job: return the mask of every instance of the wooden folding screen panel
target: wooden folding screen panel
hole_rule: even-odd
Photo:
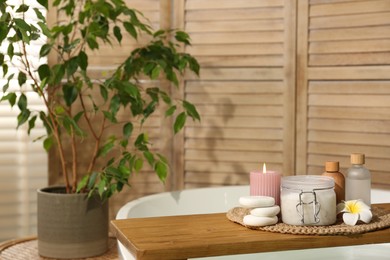
[[[187,77],[183,84],[185,88],[183,95],[196,105],[201,115],[201,123],[195,122],[186,127],[183,138],[175,148],[176,158],[175,173],[177,188],[188,188],[204,186],[242,184],[249,184],[249,171],[261,168],[263,162],[267,163],[268,168],[280,171],[287,175],[293,174],[294,160],[294,95],[295,73],[294,60],[295,44],[295,1],[285,0],[250,0],[246,1],[224,0],[176,0],[174,5],[176,26],[183,28],[191,35],[193,45],[185,50],[198,58],[201,64],[201,78]]]
[[[390,0],[378,1],[301,0],[298,7],[298,80],[297,91],[298,95],[297,126],[297,172],[304,174],[318,174],[323,172],[325,160],[340,160],[343,172],[350,166],[349,159],[349,154],[353,152],[366,153],[366,162],[372,173],[372,184],[390,185],[390,24]]]

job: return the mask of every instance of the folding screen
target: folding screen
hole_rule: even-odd
[[[390,185],[390,25],[390,1],[353,1],[314,0],[310,1],[298,1],[298,67],[297,102],[298,106],[297,115],[297,172],[315,174],[322,173],[325,160],[340,160],[343,172],[350,166],[349,159],[349,154],[353,152],[365,153],[367,165],[372,173],[372,181],[374,185]]]

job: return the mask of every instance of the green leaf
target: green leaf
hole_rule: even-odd
[[[146,93],[151,97],[153,101],[158,102],[159,100],[159,96],[158,96],[160,89],[158,87],[154,87],[152,88],[148,88],[146,89]]]
[[[38,3],[47,9],[48,9],[48,0],[37,0]]]
[[[62,123],[64,127],[67,131],[69,133],[71,133],[73,131],[76,135],[81,136],[85,136],[85,134],[83,131],[75,121],[73,118],[67,115],[63,115],[62,122]]]
[[[98,174],[97,172],[94,172],[90,175],[88,184],[87,188],[89,189],[92,189],[94,187]]]
[[[17,117],[17,123],[18,121],[17,128],[18,128],[22,125],[28,120],[31,113],[30,110],[26,109],[25,109],[21,111]]]
[[[48,137],[44,140],[43,144],[44,148],[48,153],[53,144],[53,139],[52,137]]]
[[[148,161],[149,165],[153,167],[154,165],[155,159],[152,153],[148,151],[144,151],[143,154],[146,160]]]
[[[114,139],[113,139],[111,140],[110,140],[104,145],[99,149],[98,153],[98,157],[100,156],[104,157],[105,156],[113,149],[115,144],[114,143]]]
[[[161,90],[159,92],[161,97],[163,100],[167,105],[171,105],[172,101],[171,102],[171,97],[165,92]]]
[[[156,64],[152,62],[150,62],[146,64],[143,69],[144,74],[149,75],[151,75],[152,70],[156,67]]]
[[[103,97],[104,101],[107,101],[108,97],[108,92],[105,86],[103,85],[101,85],[99,86],[100,90],[100,95]]]
[[[121,43],[122,38],[123,38],[122,36],[120,27],[116,26],[114,26],[113,31],[114,35],[119,43]]]
[[[178,81],[176,73],[171,70],[169,70],[166,75],[167,79],[173,83],[174,83],[175,86],[178,86],[179,85],[179,81]]]
[[[153,35],[154,38],[156,38],[160,36],[165,34],[165,30],[159,29],[161,30],[156,31]]]
[[[129,82],[123,82],[123,85],[122,83],[125,92],[131,96],[132,97],[136,99],[138,99],[140,97],[140,93],[139,90],[136,85],[133,84]]]
[[[142,158],[137,158],[134,163],[134,168],[136,172],[139,172],[143,167],[143,162]]]
[[[37,8],[33,8],[34,12],[35,10],[36,15],[40,20],[45,22],[46,20],[45,16],[43,15],[41,11]]]
[[[63,89],[64,98],[65,102],[68,107],[72,105],[75,100],[77,99],[78,95],[78,89],[73,85],[67,84],[63,86],[62,91]]]
[[[15,25],[22,31],[26,32],[27,31],[31,31],[31,29],[30,25],[29,25],[25,22],[26,21],[20,18],[14,18]]]
[[[151,101],[153,102],[150,102],[146,108],[144,109],[143,114],[144,117],[141,122],[142,123],[155,111],[156,107],[157,104],[159,104],[155,101]]]
[[[7,53],[10,58],[11,60],[14,55],[14,48],[13,44],[9,44],[8,48],[7,49]]]
[[[23,93],[22,93],[19,98],[18,103],[19,104],[17,104],[20,110],[22,111],[26,109],[27,107],[27,98],[25,94]]]
[[[72,58],[68,60],[65,64],[66,69],[68,77],[70,77],[77,71],[78,67],[78,61],[79,61],[78,57],[72,57]]]
[[[177,105],[175,105],[171,106],[167,111],[166,109],[165,115],[166,117],[171,116],[172,116],[174,112],[175,112],[177,107],[175,106]]]
[[[35,126],[35,122],[37,118],[37,115],[35,115],[29,119],[28,124],[29,125],[28,128],[28,134],[29,136],[31,131]]]
[[[59,85],[61,82],[65,74],[65,68],[63,64],[55,64],[52,69],[52,76],[51,83],[55,85]]]
[[[88,66],[88,57],[84,51],[80,51],[79,56],[78,54],[78,59],[79,65],[82,70],[86,71],[86,70]]]
[[[157,153],[157,155],[163,163],[167,164],[168,166],[168,161],[162,154],[158,153]]]
[[[154,169],[158,176],[160,180],[164,183],[166,179],[168,172],[168,165],[161,161],[157,161],[157,163],[155,165]]]
[[[122,140],[121,139],[120,144],[123,148],[126,148],[129,142],[128,140]]]
[[[106,172],[107,172],[107,176],[114,177],[116,179],[120,178],[122,177],[122,173],[121,172],[118,168],[114,167],[107,167]]]
[[[51,74],[50,68],[47,64],[43,64],[39,66],[38,71],[39,76],[40,80],[44,80],[45,78],[49,78]]]
[[[107,111],[102,111],[105,118],[106,118],[112,123],[117,123],[117,120],[115,116],[111,113]]]
[[[61,30],[63,35],[66,36],[72,32],[74,24],[72,23],[67,24],[60,27],[62,28]]]
[[[40,111],[39,113],[39,117],[43,123],[44,126],[47,133],[50,134],[52,132],[52,128],[51,127],[52,123],[49,116],[44,113],[46,112]]]
[[[77,186],[76,193],[78,193],[83,189],[86,187],[89,177],[88,175],[85,175],[80,181]]]
[[[59,6],[57,5],[61,4],[62,0],[54,0],[52,5],[55,6]]]
[[[104,192],[106,189],[106,180],[104,179],[102,179],[98,185],[98,192],[101,197],[102,197]]]
[[[137,33],[135,28],[133,24],[129,22],[124,22],[123,24],[127,32],[135,39],[137,39]]]
[[[198,62],[195,58],[191,57],[189,60],[190,69],[194,72],[199,76],[200,66]]]
[[[4,84],[2,88],[2,89],[4,93],[7,92],[7,91],[9,87],[9,82],[8,82]],[[2,99],[0,101],[5,100],[7,99],[5,99],[6,95],[3,94]]]
[[[14,38],[10,41],[16,42],[22,40],[28,45],[30,44],[30,38],[27,32],[27,31],[24,30],[19,28],[20,29],[15,29],[16,33],[13,37]]]
[[[65,110],[63,106],[61,105],[57,105],[56,107],[55,105],[54,111],[56,115],[60,115],[65,113]]]
[[[184,100],[183,102],[183,106],[186,111],[186,112],[189,116],[195,120],[199,120],[200,122],[200,116],[198,112],[197,111],[195,106],[189,102]]]
[[[121,164],[118,169],[120,170],[121,176],[120,176],[122,179],[123,180],[127,179],[130,175],[131,172],[129,168],[125,166],[126,160],[123,160],[122,166]]]
[[[116,191],[121,192],[123,188],[124,184],[123,182],[119,182],[117,183],[116,184]]]
[[[133,124],[130,122],[126,123],[123,127],[123,133],[124,139],[128,139],[131,135],[133,131]]]
[[[7,100],[8,100],[8,101],[12,108],[14,106],[16,102],[17,96],[15,93],[8,93],[8,94],[2,97],[0,101]]]
[[[179,132],[184,126],[186,121],[186,118],[187,116],[185,112],[181,112],[177,117],[174,123],[174,132],[175,134]]]
[[[50,37],[48,38],[52,37],[51,34],[51,33],[48,27],[47,28],[47,24],[43,22],[38,22],[39,27],[41,28],[42,32],[45,36]]]
[[[41,90],[42,89],[43,90],[47,84],[47,83],[49,80],[49,78],[43,78],[45,79],[41,80],[41,82],[39,86]]]
[[[76,123],[78,123],[78,122],[84,113],[84,111],[81,111],[77,113],[73,118]]]
[[[51,44],[45,44],[41,47],[40,51],[39,55],[41,56],[39,57],[44,57],[48,55],[50,53],[52,46]]]
[[[4,76],[7,75],[8,71],[8,67],[9,68],[7,64],[2,64],[3,74]]]
[[[10,28],[6,23],[0,22],[0,44],[2,43],[4,39],[6,39],[8,34],[10,30]]]
[[[134,143],[135,146],[138,150],[143,151],[147,151],[148,149],[147,145],[148,141],[148,135],[147,137],[146,133],[140,133]]]
[[[18,82],[20,86],[24,84],[25,82],[26,84],[27,78],[27,77],[25,73],[21,72],[19,72],[18,77]]]
[[[17,10],[16,9],[17,14],[19,12],[24,12],[28,11],[29,8],[30,7],[24,4],[21,4]]]
[[[120,99],[119,95],[116,95],[112,97],[110,103],[110,107],[109,107],[112,114],[115,115],[118,111],[120,107]]]
[[[99,47],[99,46],[95,38],[95,37],[90,36],[88,37],[87,38],[87,43],[89,47],[91,50],[96,49],[100,48]]]
[[[71,53],[71,51],[75,49],[75,48],[79,46],[79,43],[82,41],[80,40],[82,39],[78,38],[76,39],[70,43],[68,43],[64,44],[63,49],[66,53]],[[76,58],[78,57],[74,57],[72,58]]]
[[[177,41],[185,43],[186,45],[190,45],[190,38],[188,34],[182,31],[177,31],[175,35],[175,38]]]
[[[143,111],[143,99],[140,98],[136,100],[131,102],[131,111],[134,117],[135,116],[140,115]]]
[[[158,78],[160,74],[160,70],[161,70],[159,66],[157,66],[152,70],[151,75],[151,79],[154,80]]]

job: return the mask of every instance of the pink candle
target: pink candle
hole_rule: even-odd
[[[267,196],[274,197],[276,205],[280,205],[280,188],[281,176],[279,172],[273,171],[267,171],[264,163],[262,172],[258,171],[254,171],[250,172],[250,196]]]

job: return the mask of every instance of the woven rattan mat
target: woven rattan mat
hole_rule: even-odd
[[[53,260],[53,258],[47,258],[39,256],[38,251],[38,247],[36,238],[30,238],[28,239],[23,239],[12,241],[4,246],[0,247],[1,248],[0,253],[0,259],[3,260],[49,260]],[[109,247],[108,251],[104,254],[100,256],[88,258],[82,258],[85,260],[118,260],[117,243],[115,238],[110,238],[108,246]]]
[[[390,212],[382,208],[376,207],[372,207],[373,216],[372,220],[369,224],[365,224],[360,222],[354,226],[349,226],[343,223],[342,219],[338,219],[337,223],[333,225],[329,226],[298,226],[290,225],[282,223],[277,223],[276,225],[261,227],[248,226],[243,223],[244,216],[250,214],[250,209],[239,207],[231,209],[227,212],[227,218],[232,221],[247,227],[248,228],[257,230],[274,232],[281,233],[291,234],[314,235],[346,235],[359,234],[377,230],[386,228],[390,226]]]

